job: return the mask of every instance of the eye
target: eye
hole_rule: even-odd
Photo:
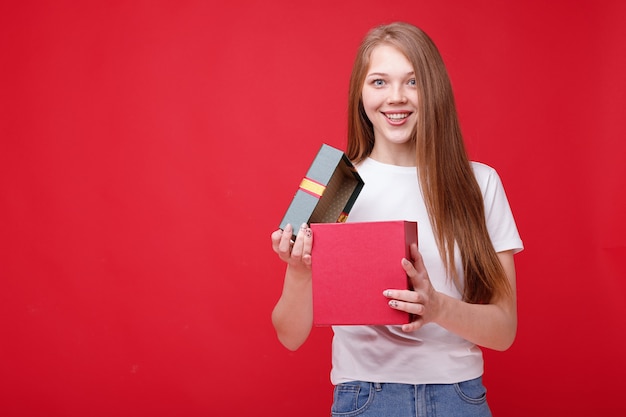
[[[385,83],[385,81],[381,79],[374,79],[372,82],[372,84],[376,87],[380,87],[384,85]]]
[[[416,79],[412,78],[414,79],[410,79],[408,82],[409,85],[412,86],[416,86]]]

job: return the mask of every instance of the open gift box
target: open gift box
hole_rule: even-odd
[[[417,242],[417,223],[408,221],[381,221],[379,222],[358,222],[339,224],[312,224],[313,237],[312,258],[312,283],[314,324],[319,326],[330,325],[392,325],[408,323],[410,319],[409,314],[389,307],[387,298],[383,294],[384,289],[410,289],[407,275],[401,264],[402,258],[410,259],[409,245]]]
[[[323,143],[293,198],[279,227],[284,230],[288,223],[294,228],[294,238],[301,224],[346,222],[345,221],[358,195],[363,187],[364,183],[353,164],[342,151]]]

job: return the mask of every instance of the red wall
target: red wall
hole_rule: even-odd
[[[301,2],[110,1],[96,2],[57,0],[4,2],[0,6],[1,83],[0,136],[0,413],[4,416],[147,416],[256,415],[262,409],[278,415],[327,416],[331,400],[329,328],[317,328],[301,351],[290,353],[277,342],[268,317],[281,289],[284,265],[271,252],[269,234],[276,228],[307,166],[322,142],[344,148],[347,83],[352,60],[361,36],[374,24],[404,19],[423,27],[437,42],[449,67],[471,156],[499,169],[527,249],[517,257],[520,323],[517,343],[506,353],[487,352],[486,381],[496,416],[617,415],[626,411],[620,398],[626,366],[624,337],[626,306],[626,220],[625,32],[626,3],[619,1],[397,1],[390,4],[364,0]]]

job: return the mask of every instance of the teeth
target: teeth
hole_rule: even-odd
[[[398,114],[386,114],[386,117],[393,120],[399,120],[407,118],[410,115],[407,113],[402,113]]]

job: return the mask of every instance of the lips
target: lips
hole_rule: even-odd
[[[406,111],[408,112],[383,112],[383,114],[387,119],[387,120],[393,124],[401,124],[405,122],[407,118],[411,115],[411,112]]]

